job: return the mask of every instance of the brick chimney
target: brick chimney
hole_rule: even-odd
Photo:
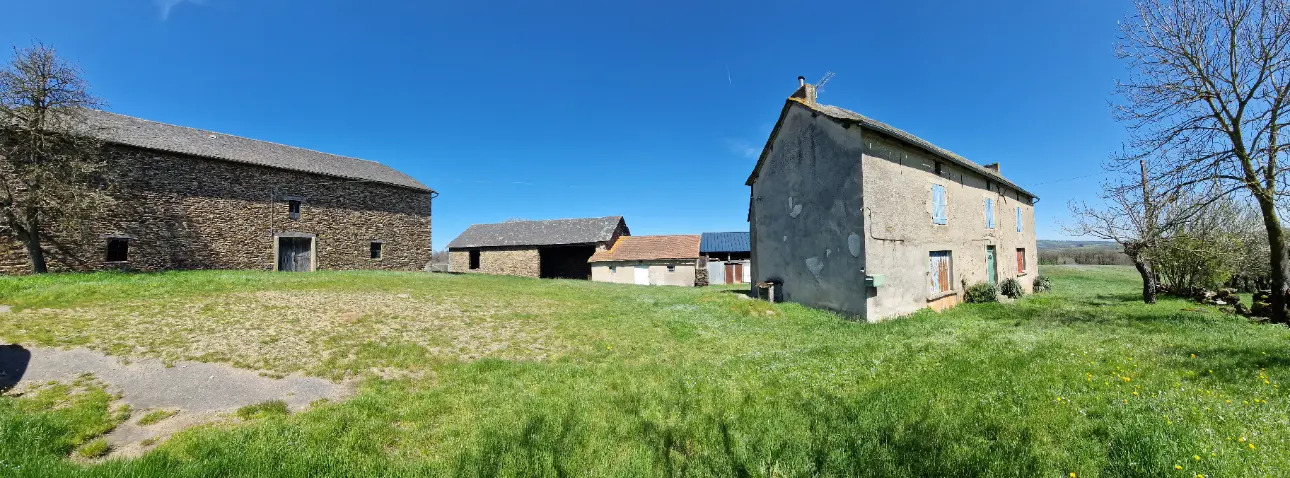
[[[802,99],[807,103],[812,105],[816,104],[816,91],[815,86],[806,82],[805,77],[799,75],[798,79],[799,83],[799,88],[789,97]]]
[[[982,166],[986,169],[994,171],[996,174],[1001,175],[1000,163],[997,162],[988,164]]]

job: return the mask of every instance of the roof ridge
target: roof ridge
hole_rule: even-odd
[[[208,133],[223,136],[279,146],[299,150],[311,152],[334,157],[368,162],[380,165],[388,168],[389,166],[377,161],[349,156],[339,155],[334,153],[282,143],[221,132],[213,130],[199,128],[177,124],[158,121],[114,112],[105,110],[91,110],[98,112],[144,122],[179,128],[190,130],[202,133]]]

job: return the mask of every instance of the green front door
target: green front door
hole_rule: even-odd
[[[996,286],[998,278],[997,276],[996,255],[996,250],[994,246],[987,246],[986,250],[987,256],[987,271],[989,283]]]

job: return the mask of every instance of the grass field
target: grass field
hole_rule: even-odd
[[[17,312],[0,315],[0,340],[30,345],[86,347],[122,356],[221,362],[274,374],[302,373],[337,380],[361,380],[357,397],[295,414],[254,410],[248,423],[188,429],[138,459],[95,461],[96,438],[128,418],[90,378],[0,400],[0,476],[359,476],[392,475],[507,476],[782,476],[1249,477],[1290,475],[1290,329],[1256,324],[1183,301],[1166,299],[1151,307],[1135,302],[1137,283],[1131,268],[1071,266],[1045,268],[1057,289],[1010,304],[973,305],[876,324],[862,324],[804,307],[747,300],[729,292],[495,277],[353,272],[290,275],[248,272],[182,272],[140,275],[98,274],[0,279],[0,301]]]

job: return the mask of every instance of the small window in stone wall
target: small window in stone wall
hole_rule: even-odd
[[[617,269],[617,266],[609,266],[609,271],[612,275],[612,273],[616,273]]]
[[[670,272],[675,272],[676,270],[676,266],[674,265],[669,264],[668,266],[667,264],[667,271]]]
[[[300,219],[301,207],[302,202],[299,200],[288,200],[289,210],[289,215],[290,219]]]
[[[106,256],[105,260],[108,262],[124,262],[128,261],[129,245],[129,238],[108,238],[107,243]]]
[[[370,259],[381,259],[383,252],[383,242],[378,241],[374,241],[370,243]]]
[[[476,270],[480,268],[480,250],[470,250],[469,253],[469,269]]]

